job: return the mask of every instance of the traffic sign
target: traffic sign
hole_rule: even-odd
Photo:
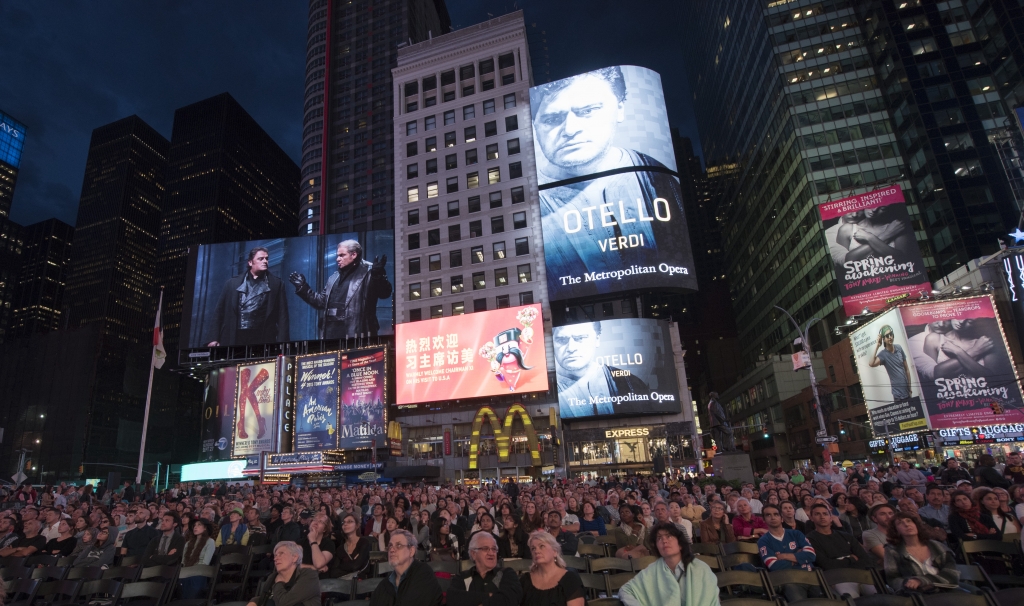
[[[815,441],[819,444],[838,443],[838,436],[818,436]]]
[[[827,435],[827,430],[825,429],[818,429],[820,430],[816,430],[815,435],[816,433],[816,437],[823,437]]]

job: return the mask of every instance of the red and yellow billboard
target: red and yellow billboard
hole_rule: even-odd
[[[396,343],[398,353],[397,372],[397,404],[406,404],[517,393],[544,391],[548,389],[547,366],[541,305],[530,305],[398,325]]]

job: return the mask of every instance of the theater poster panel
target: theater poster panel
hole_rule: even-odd
[[[397,404],[407,404],[548,390],[547,365],[541,304],[533,304],[426,321],[398,324],[396,336],[397,362]]]
[[[1015,372],[991,296],[983,296],[945,301],[937,301],[899,307],[908,338],[909,352],[921,381],[924,398],[933,429],[1024,422],[1024,414],[1020,409],[1022,400]],[[1001,405],[1005,413],[996,416],[991,408],[993,403]]]
[[[386,357],[384,348],[377,348],[341,353],[342,387],[341,414],[339,448],[371,447],[376,445],[378,437],[386,436]]]
[[[575,324],[553,328],[552,335],[561,419],[570,419],[646,414],[676,414],[680,412],[679,384],[669,330],[670,323],[651,319],[618,319]]]
[[[203,432],[201,461],[206,462],[231,460],[231,441],[233,433],[234,407],[237,376],[236,368],[232,366],[213,370],[208,375],[204,392],[203,416],[202,427]]]
[[[199,246],[189,259],[190,266],[184,301],[182,334],[187,336],[188,348],[260,345],[286,342],[393,334],[394,235],[389,230],[256,240]]]
[[[273,451],[276,432],[275,422],[276,418],[276,362],[237,366],[237,378],[235,397],[232,458],[258,454],[265,451]]]
[[[876,312],[891,302],[911,296],[916,298],[919,292],[931,290],[902,191],[898,185],[819,205],[827,243],[833,262],[846,315],[851,316],[861,314],[865,308]]]
[[[920,383],[911,354],[913,346],[904,329],[899,309],[890,309],[850,335],[851,342],[866,404],[872,424],[874,435],[881,436],[925,429],[929,426],[923,403]]]
[[[338,434],[338,412],[341,383],[338,353],[333,353],[298,357],[297,363],[295,429],[294,433],[294,452],[318,451],[337,448]]]
[[[636,289],[697,289],[693,261],[660,76],[647,68],[616,65],[530,88],[535,151],[549,294],[553,301]]]

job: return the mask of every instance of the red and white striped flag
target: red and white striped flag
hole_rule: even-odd
[[[160,369],[166,361],[167,355],[163,342],[163,334],[161,325],[163,288],[161,290],[155,322],[153,336],[153,344],[154,348],[152,358],[152,363],[155,368]]]

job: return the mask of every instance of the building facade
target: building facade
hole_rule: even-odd
[[[26,133],[26,126],[0,110],[0,344],[8,334],[12,311],[14,307],[14,298],[23,237],[21,226],[9,219]]]
[[[394,104],[391,70],[397,63],[397,50],[400,45],[414,43],[447,33],[452,28],[444,0],[355,0],[346,3],[310,0],[303,116],[303,136],[298,226],[299,234],[332,233],[394,228],[394,146],[391,108]]]
[[[70,271],[72,241],[74,234],[74,227],[54,218],[23,227],[24,242],[18,278],[15,286],[8,333],[12,338],[53,331],[60,327],[64,292]]]

